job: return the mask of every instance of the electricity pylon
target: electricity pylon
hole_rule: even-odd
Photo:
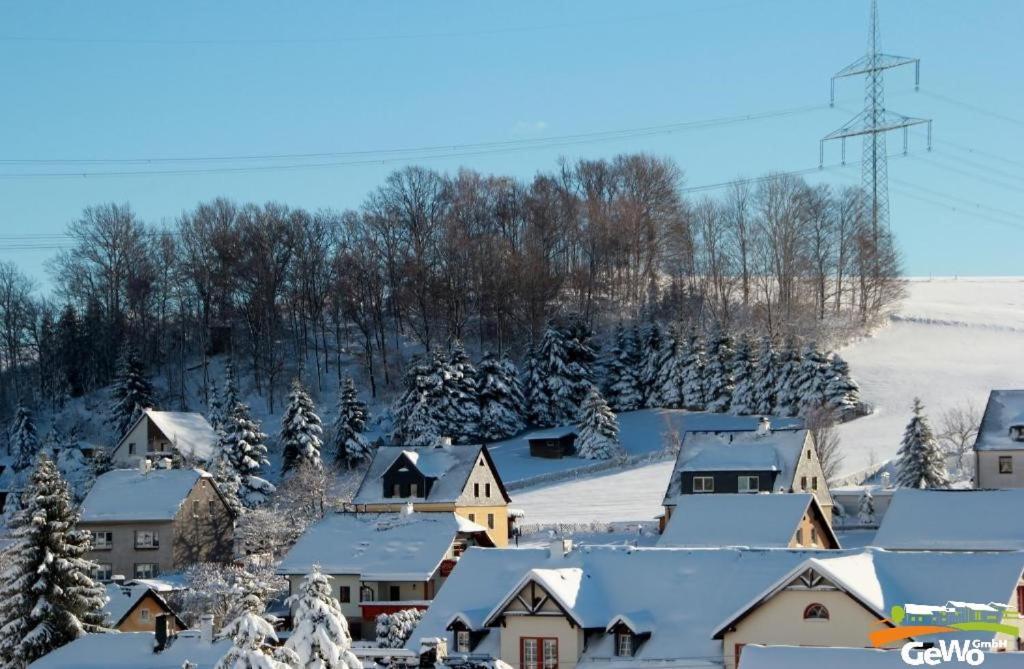
[[[907,154],[909,127],[926,123],[928,150],[931,150],[932,120],[905,116],[885,109],[883,74],[885,70],[912,64],[915,68],[915,90],[919,87],[920,59],[880,53],[879,25],[877,0],[871,0],[868,53],[839,71],[831,79],[830,105],[834,105],[836,79],[865,74],[865,101],[863,111],[841,127],[822,138],[819,145],[820,165],[824,163],[824,141],[839,139],[842,145],[842,161],[845,165],[847,138],[863,136],[862,187],[870,200],[870,213],[872,228],[876,242],[879,230],[883,225],[888,230],[889,220],[886,133],[893,130],[903,129],[903,153]]]

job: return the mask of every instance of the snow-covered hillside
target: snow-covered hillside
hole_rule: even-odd
[[[845,456],[844,471],[851,472],[895,455],[903,430],[909,418],[910,402],[915,395],[921,397],[930,416],[967,400],[982,408],[990,388],[1024,387],[1024,278],[944,278],[910,281],[908,297],[888,326],[842,351],[861,386],[863,398],[875,406],[875,413],[839,427]],[[660,504],[671,469],[671,463],[663,462],[634,469],[515,493],[514,504],[526,511],[528,523],[647,520],[661,512]]]

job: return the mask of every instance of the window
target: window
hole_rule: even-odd
[[[812,477],[812,481],[811,485],[813,491],[818,489],[818,479],[816,476]]]
[[[474,483],[474,497],[479,498],[480,496],[480,484],[478,483]]]
[[[634,653],[633,635],[629,632],[619,632],[616,636],[616,655],[622,657],[632,657]]]
[[[339,586],[339,602],[344,603],[348,603],[351,601],[351,597],[350,586]]]
[[[817,531],[816,528],[812,527],[810,530],[811,545],[818,545]]]
[[[759,476],[738,476],[738,492],[743,493],[758,492],[759,488]]]
[[[112,578],[112,565],[109,563],[96,563],[94,568],[92,570],[92,579],[100,581],[110,581]]]
[[[807,485],[808,481],[806,476],[802,476],[804,477],[801,477],[801,482],[800,484],[801,490],[807,490]]]
[[[401,495],[401,488],[400,484],[396,483],[393,487],[393,491],[392,496],[395,497],[400,497]]]
[[[418,495],[418,484],[413,482],[410,486],[410,496],[415,497],[419,496]]]
[[[375,601],[375,594],[372,588],[368,586],[360,586],[360,602],[371,602]]]
[[[812,603],[805,608],[803,616],[804,620],[829,620],[830,616],[828,609],[823,605],[819,603]]]
[[[136,563],[134,570],[134,577],[138,579],[150,579],[158,576],[160,572],[158,563]]]
[[[693,493],[709,493],[714,491],[714,479],[710,476],[695,476],[693,479]]]
[[[803,528],[799,528],[796,533],[796,543],[801,546],[805,545],[804,544],[803,532]]]
[[[401,601],[400,586],[396,585],[390,585],[389,588],[389,600],[394,602]]]
[[[469,513],[468,515],[468,519],[472,522],[475,522],[475,514],[473,513]]]
[[[457,630],[455,636],[456,652],[463,653],[470,653],[470,634],[468,630]]]
[[[159,547],[159,534],[157,530],[136,530],[134,534],[135,540],[135,549],[154,549]]]
[[[495,528],[495,519],[493,513],[489,513],[487,516],[487,526],[490,530]]]
[[[558,642],[556,638],[522,637],[521,642],[521,669],[558,669]]]
[[[129,455],[133,455],[136,454],[136,447],[135,443],[130,442],[128,445],[128,451]]]
[[[491,495],[491,484],[486,482],[485,487],[485,497],[490,497]]]
[[[148,622],[151,617],[149,609],[143,608],[139,610],[140,616],[140,621],[144,622]]]
[[[108,550],[112,548],[112,531],[96,531],[92,533],[92,546],[93,550]]]
[[[192,514],[194,518],[198,518],[200,514],[200,502],[195,499],[192,503]]]
[[[812,453],[810,449],[808,449],[806,453],[806,457],[809,461],[812,457]]]
[[[1018,585],[1016,590],[1017,596],[1017,606],[1018,612],[1024,615],[1024,585]]]
[[[216,511],[216,505],[214,500],[209,500],[208,503],[208,512],[210,516],[214,516]]]
[[[1013,474],[1013,463],[1012,456],[999,456],[998,461],[998,472],[1001,474]]]

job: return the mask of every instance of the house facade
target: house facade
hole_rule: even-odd
[[[162,596],[150,587],[140,584],[127,585],[120,583],[111,583],[106,585],[107,595],[107,602],[103,609],[108,627],[123,632],[157,632],[158,620],[162,619],[163,633],[174,634],[187,628]]]
[[[218,438],[215,431],[201,414],[188,412],[171,412],[146,409],[115,446],[111,454],[111,460],[119,467],[137,467],[143,458],[155,462],[161,459],[182,457],[194,463],[204,463],[211,457]]]
[[[127,469],[108,472],[99,477],[82,504],[79,528],[92,534],[92,547],[86,557],[97,564],[96,578],[107,582],[121,575],[129,580],[153,578],[164,572],[175,571],[197,562],[228,562],[232,559],[234,517],[209,474],[195,469]]]
[[[991,390],[974,446],[975,464],[975,488],[1024,488],[1024,389]]]
[[[378,448],[352,503],[353,510],[363,513],[399,512],[410,502],[416,512],[437,512],[454,513],[485,528],[494,546],[507,546],[510,534],[509,507],[510,498],[486,447],[478,445],[446,445],[435,447],[409,448],[386,447]]]

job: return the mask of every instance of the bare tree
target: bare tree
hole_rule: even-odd
[[[804,415],[806,426],[812,437],[818,458],[827,481],[834,480],[838,474],[845,457],[841,449],[839,434],[835,427],[836,423],[834,412],[826,407],[816,406],[806,411]]]
[[[982,414],[976,405],[969,401],[965,401],[942,412],[938,422],[937,438],[945,453],[955,460],[960,480],[969,480],[973,475],[973,447],[981,425]]]

